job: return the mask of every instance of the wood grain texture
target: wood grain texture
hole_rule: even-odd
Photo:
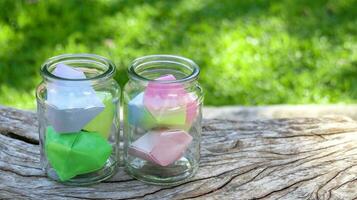
[[[212,119],[204,121],[202,148],[202,157],[199,171],[195,177],[180,185],[163,187],[148,185],[132,179],[120,168],[118,173],[111,179],[100,184],[84,187],[72,187],[59,184],[46,178],[40,167],[38,138],[36,117],[34,113],[4,107],[0,107],[0,199],[357,199],[357,122],[345,117],[280,119],[248,121],[224,120]]]

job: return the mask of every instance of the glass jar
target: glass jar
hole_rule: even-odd
[[[48,59],[43,65],[41,69],[41,75],[43,80],[37,88],[36,92],[40,142],[41,160],[42,166],[48,177],[55,180],[66,184],[75,185],[84,185],[99,182],[108,178],[115,173],[119,155],[118,149],[119,143],[119,109],[120,89],[118,84],[113,78],[115,71],[115,65],[110,61],[100,56],[89,54],[65,54]]]
[[[203,94],[200,86],[198,82],[199,68],[193,61],[183,57],[168,55],[152,55],[139,58],[134,61],[128,69],[129,77],[130,78],[125,87],[123,95],[124,111],[124,161],[127,172],[132,176],[144,182],[161,185],[176,184],[192,176],[197,171],[200,157],[200,144],[202,128],[201,127]]]

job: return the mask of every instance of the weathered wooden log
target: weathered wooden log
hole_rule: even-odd
[[[270,119],[274,118],[309,117],[309,118],[314,117],[318,118],[322,116],[341,115],[349,117],[357,121],[357,104],[340,105],[338,104],[336,105],[279,105],[257,106],[231,106],[209,107],[204,107],[204,115],[206,119],[231,119],[236,120],[238,119],[243,120]]]
[[[198,173],[191,179],[179,185],[162,187],[145,184],[131,178],[120,168],[118,173],[108,181],[95,185],[83,187],[72,187],[59,184],[46,178],[40,167],[39,148],[36,117],[34,113],[4,107],[0,107],[0,199],[357,199],[357,122],[345,117],[315,118],[303,118],[245,121],[211,119],[204,121],[202,149],[202,156]]]

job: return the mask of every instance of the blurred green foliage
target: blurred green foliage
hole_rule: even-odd
[[[122,87],[127,79],[126,68],[135,57],[151,54],[175,54],[189,57],[198,63],[202,70],[200,80],[205,90],[205,103],[209,105],[222,105],[231,104],[250,105],[292,103],[356,103],[357,96],[357,1],[353,0],[326,1],[322,0],[269,0],[219,0],[152,1],[121,0],[81,1],[71,0],[67,1],[55,0],[42,1],[30,0],[0,0],[0,104],[30,109],[35,108],[34,89],[41,79],[39,73],[40,66],[47,58],[64,53],[78,53],[83,52],[99,54],[114,61],[118,69],[116,77]]]

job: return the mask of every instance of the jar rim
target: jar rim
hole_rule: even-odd
[[[199,66],[193,61],[192,60],[182,56],[165,54],[155,54],[153,55],[149,55],[140,57],[135,59],[130,65],[128,69],[128,73],[130,77],[140,81],[147,82],[169,83],[177,83],[190,82],[196,80],[197,80],[200,70]],[[136,70],[136,68],[144,64],[151,64],[158,63],[161,62],[168,62],[172,64],[174,64],[183,65],[192,69],[192,72],[182,78],[175,80],[157,80],[148,78],[139,74]]]
[[[96,55],[97,54],[78,53],[74,53],[72,54],[63,54],[49,58],[42,64],[40,73],[43,78],[46,79],[60,81],[92,81],[101,79],[105,79],[112,78],[112,77],[115,73],[116,69],[115,65],[108,59],[102,56]],[[57,76],[49,71],[48,67],[59,64],[65,61],[77,61],[82,60],[99,65],[103,65],[107,66],[107,69],[101,73],[92,77],[87,78],[79,78],[77,79],[61,77],[62,76]]]

